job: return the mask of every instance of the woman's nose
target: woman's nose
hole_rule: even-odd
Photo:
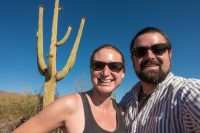
[[[104,76],[108,76],[110,74],[110,70],[108,66],[106,64],[103,70],[102,69],[102,73]]]

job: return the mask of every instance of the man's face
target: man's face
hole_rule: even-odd
[[[137,75],[140,79],[142,81],[149,84],[157,84],[163,81],[166,77],[170,70],[171,64],[171,59],[172,53],[171,49],[166,49],[166,52],[159,54],[155,52],[151,49],[147,49],[145,55],[144,53],[138,56],[132,54],[131,58],[132,58],[134,68]],[[162,47],[167,45],[166,42],[165,38],[159,33],[158,32],[154,32],[152,33],[146,33],[141,35],[137,37],[134,44],[134,48],[143,47],[151,47],[158,44]],[[160,49],[155,49],[158,50]]]

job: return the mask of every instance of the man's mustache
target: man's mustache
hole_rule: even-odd
[[[146,60],[143,60],[141,64],[141,67],[142,69],[148,65],[152,65],[159,66],[160,65],[159,61],[153,60],[154,59],[150,59]]]

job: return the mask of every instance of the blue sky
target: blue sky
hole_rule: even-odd
[[[157,27],[164,31],[171,41],[173,47],[172,72],[177,75],[189,78],[200,78],[200,16],[200,1],[196,0],[150,0],[152,1],[142,0],[138,1],[134,0],[79,0],[60,0],[60,6],[64,8],[64,11],[59,14],[58,31],[58,40],[60,40],[64,35],[69,24],[73,26],[72,33],[66,43],[57,49],[58,53],[57,58],[57,69],[59,70],[63,67],[67,60],[78,30],[82,15],[86,17],[86,21],[77,55],[76,62],[71,70],[64,79],[58,82],[57,87],[57,91],[61,96],[70,93],[75,92],[76,84],[76,80],[82,80],[87,82],[87,89],[91,88],[89,68],[89,59],[93,50],[102,44],[109,43],[115,44],[124,54],[126,61],[126,76],[120,86],[116,91],[118,101],[138,80],[132,68],[132,64],[130,58],[129,45],[132,38],[138,30],[147,26],[152,26]],[[0,90],[21,92],[25,87],[38,92],[43,88],[44,77],[40,75],[37,68],[36,53],[36,39],[35,34],[37,29],[38,19],[38,10],[39,4],[43,4],[45,8],[44,13],[44,54],[48,53],[51,35],[51,28],[54,4],[54,0],[17,0],[11,2],[5,0],[0,3],[0,14],[1,18],[0,25],[0,37],[1,41],[0,48]]]

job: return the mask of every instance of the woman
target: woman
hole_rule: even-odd
[[[26,122],[14,131],[14,133],[20,133],[25,132],[32,133],[43,133],[50,132],[58,127],[63,126],[67,133],[121,133],[125,132],[125,130],[122,116],[118,107],[114,100],[110,97],[112,92],[118,87],[121,81],[125,74],[124,62],[125,64],[124,58],[121,52],[115,47],[111,45],[103,45],[95,50],[92,55],[90,59],[90,66],[91,80],[93,85],[92,89],[86,92],[82,93],[77,93],[64,96],[56,100],[37,115]]]

